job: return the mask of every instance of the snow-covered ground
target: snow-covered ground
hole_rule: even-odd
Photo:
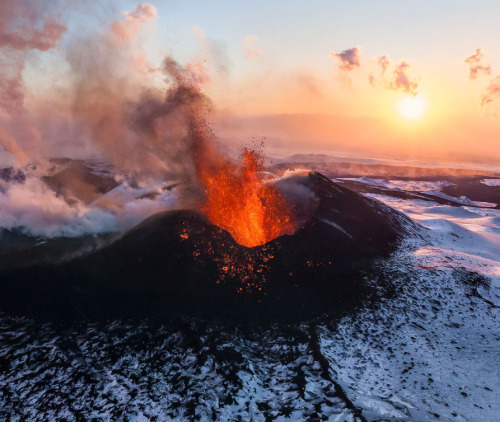
[[[411,192],[416,191],[427,191],[436,190],[438,191],[444,187],[454,185],[454,183],[445,180],[441,181],[432,181],[410,180],[393,180],[367,177],[351,178],[340,178],[335,181],[355,181],[382,188],[391,190],[402,190]]]
[[[324,316],[311,321],[275,323],[266,327],[180,318],[176,321],[43,322],[0,314],[0,420],[155,420],[229,420],[432,421],[499,421],[500,410],[500,210],[463,198],[452,198],[457,207],[422,199],[402,199],[381,193],[365,194],[402,212],[419,225],[412,234],[388,260],[381,262],[379,274],[367,274],[367,281],[379,294],[362,308],[341,318]],[[412,192],[433,192],[438,198],[447,182],[400,181],[362,178],[355,180],[381,188]],[[116,204],[150,200],[150,191],[119,185],[100,200]],[[158,186],[154,200],[168,201],[172,194]]]
[[[368,306],[356,315],[346,317],[333,327],[325,326],[320,327],[321,351],[329,362],[332,374],[346,391],[355,405],[363,409],[363,416],[368,420],[415,421],[441,420],[460,421],[498,421],[500,413],[500,209],[440,205],[431,201],[399,199],[380,194],[366,194],[404,213],[422,226],[422,230],[406,242],[392,258],[384,264],[386,281],[393,282],[396,293],[372,307]]]
[[[500,186],[500,179],[485,179],[480,182],[488,186]]]

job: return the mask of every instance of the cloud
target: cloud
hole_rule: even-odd
[[[131,40],[136,38],[144,25],[149,21],[157,17],[157,11],[155,6],[147,3],[138,4],[133,12],[123,12],[125,20],[119,20],[114,23],[111,30],[114,35],[119,38],[125,43],[129,42]]]
[[[390,83],[391,89],[413,95],[413,96],[417,95],[418,91],[418,80],[414,79],[409,76],[409,72],[412,67],[407,63],[402,60],[396,67],[393,73],[393,79]]]
[[[360,67],[361,63],[361,51],[360,47],[356,46],[345,50],[339,53],[331,52],[330,53],[333,58],[340,60],[339,69],[343,71],[351,71]]]
[[[485,91],[481,97],[480,105],[482,110],[489,104],[500,97],[500,76],[497,76],[491,80]]]
[[[485,55],[481,52],[481,48],[477,48],[475,53],[468,57],[464,59],[464,63],[469,64],[469,79],[473,80],[482,75],[491,75],[492,70],[489,63],[485,63],[483,59]]]
[[[63,34],[67,29],[66,25],[60,22],[60,16],[44,16],[43,12],[39,11],[31,7],[29,2],[25,0],[2,0],[0,3],[0,48],[7,47],[16,50],[35,50],[46,51],[55,47]]]
[[[23,182],[12,182],[0,189],[0,227],[7,229],[19,229],[30,235],[52,237],[77,237],[89,233],[105,233],[122,231],[133,226],[154,213],[178,206],[179,203],[176,192],[166,190],[150,185],[143,188],[131,187],[127,183],[123,183],[94,202],[88,205],[74,197],[69,201],[49,187],[36,173],[28,174]],[[150,196],[144,193],[153,193]]]
[[[255,47],[255,45],[258,41],[257,35],[253,34],[245,37],[240,45],[241,47],[245,52],[245,59],[254,59],[262,55],[261,51]]]
[[[369,76],[369,82],[374,87],[380,84],[382,86],[387,89],[401,92],[415,96],[418,92],[418,88],[419,84],[418,79],[412,76],[413,70],[412,66],[403,60],[393,67],[392,73],[388,76],[388,71],[391,66],[391,59],[387,56],[383,55],[378,57],[376,63],[380,69],[379,73],[380,75],[378,78],[373,72]]]
[[[377,63],[381,68],[381,72],[383,76],[390,64],[390,59],[388,56],[382,55],[384,56],[379,56],[377,59]]]

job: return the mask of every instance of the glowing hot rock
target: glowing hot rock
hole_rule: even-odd
[[[290,234],[294,232],[291,215],[291,208],[284,198],[273,185],[266,183],[262,174],[264,167],[264,160],[262,152],[254,149],[244,148],[240,165],[228,164],[216,171],[201,171],[201,180],[205,188],[206,200],[201,204],[201,208],[211,222],[230,233],[236,242],[244,246],[252,247],[264,244],[277,237],[284,234]]]

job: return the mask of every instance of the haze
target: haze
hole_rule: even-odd
[[[212,121],[218,139],[231,145],[243,145],[253,138],[265,138],[268,154],[277,157],[298,152],[373,158],[452,163],[471,166],[478,163],[496,166],[500,161],[499,123],[500,89],[500,58],[496,45],[500,32],[497,22],[500,6],[494,1],[377,2],[355,1],[272,2],[256,1],[245,3],[186,1],[163,1],[139,6],[132,1],[92,2],[86,5],[61,2],[42,2],[36,7],[42,19],[35,20],[36,13],[11,16],[5,11],[26,9],[29,2],[8,0],[2,5],[4,17],[0,25],[0,47],[3,69],[0,74],[2,137],[0,160],[3,164],[34,161],[33,157],[64,156],[83,157],[103,154],[102,146],[95,145],[89,134],[82,135],[82,119],[73,115],[77,96],[74,55],[87,45],[82,40],[96,39],[120,21],[130,37],[133,29],[133,41],[126,46],[133,60],[126,63],[134,69],[133,81],[143,89],[165,89],[160,66],[166,55],[198,71],[200,86],[213,102]],[[41,32],[46,19],[55,19],[61,26],[48,45],[14,45],[9,35],[30,24],[32,33]],[[87,56],[87,71],[100,72],[103,64],[94,56]],[[131,78],[130,69],[124,67],[105,76],[112,78]],[[150,13],[134,21],[133,14],[146,5]],[[12,80],[18,80],[17,92],[12,92]],[[419,110],[412,110],[412,100],[417,102]]]

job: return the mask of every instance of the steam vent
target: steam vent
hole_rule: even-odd
[[[103,248],[56,264],[45,263],[5,270],[0,275],[2,290],[0,304],[3,309],[28,310],[32,312],[69,313],[132,312],[176,312],[180,309],[195,312],[223,312],[230,315],[244,312],[296,316],[302,312],[319,312],[355,306],[366,294],[367,288],[363,283],[363,274],[381,258],[389,254],[406,232],[409,222],[403,215],[379,202],[360,195],[314,172],[305,172],[288,177],[279,187],[294,205],[295,218],[301,221],[295,233],[278,236],[265,244],[251,248],[238,244],[229,233],[214,225],[201,213],[186,210],[162,212],[152,216]],[[291,197],[291,187],[308,195]]]

